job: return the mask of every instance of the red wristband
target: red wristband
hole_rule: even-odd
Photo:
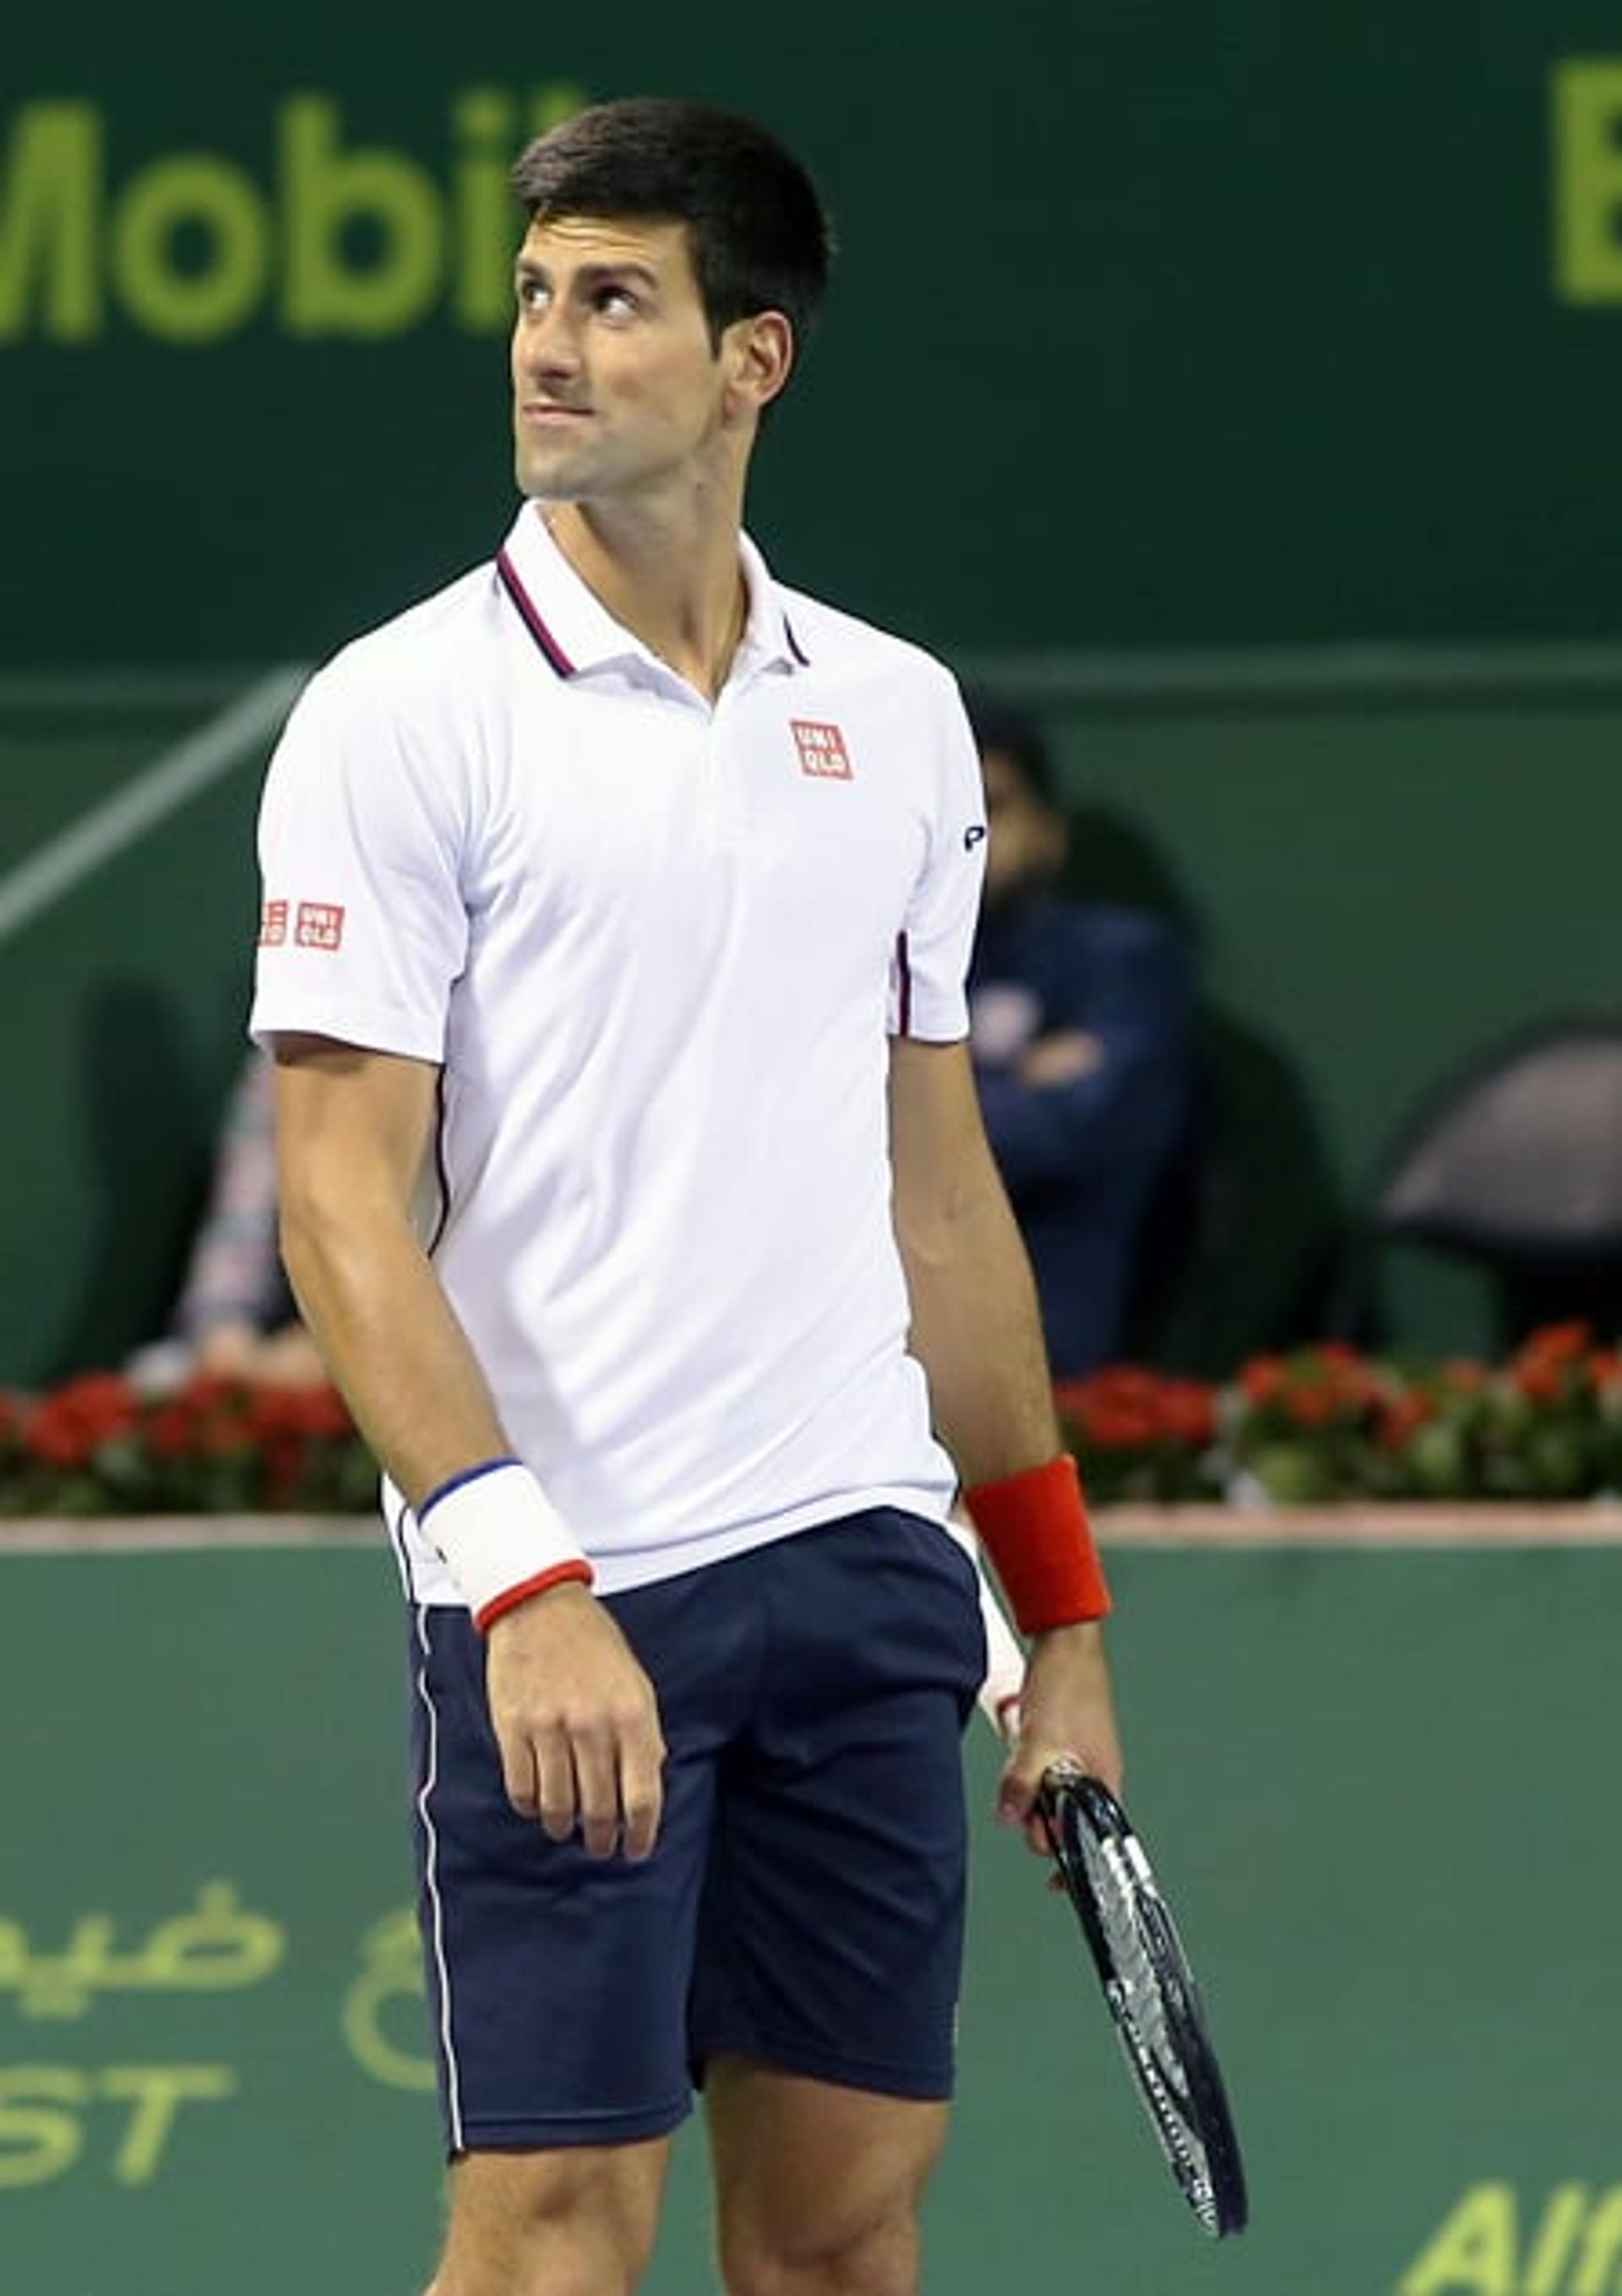
[[[1074,1459],[1067,1453],[1036,1467],[967,1489],[963,1500],[1021,1632],[1028,1634],[1107,1616],[1112,1607]]]
[[[583,1559],[564,1562],[505,1589],[486,1603],[474,1614],[474,1623],[479,1633],[487,1633],[494,1621],[528,1600],[560,1584],[574,1581],[591,1587],[594,1575],[589,1563]]]

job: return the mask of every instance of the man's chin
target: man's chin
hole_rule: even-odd
[[[521,454],[515,460],[515,476],[519,492],[528,499],[556,502],[580,500],[590,488],[584,472],[571,472],[564,463]]]

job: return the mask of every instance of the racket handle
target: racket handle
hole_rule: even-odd
[[[973,1564],[976,1571],[987,1651],[987,1670],[979,1693],[979,1705],[1000,1739],[1011,1742],[1018,1726],[1018,1708],[1025,1674],[1025,1655],[981,1564],[978,1544],[971,1527],[954,1507],[948,1527]]]

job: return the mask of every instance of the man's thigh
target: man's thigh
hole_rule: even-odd
[[[661,2139],[627,2146],[584,2146],[553,2152],[471,2153],[456,2161],[450,2178],[450,2214],[444,2250],[429,2296],[539,2296],[544,2292],[590,2290],[593,2296],[624,2296],[638,2284],[651,2253],[668,2160],[669,2140]]]

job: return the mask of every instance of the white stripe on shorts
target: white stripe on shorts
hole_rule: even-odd
[[[417,1799],[417,1809],[425,1841],[423,1873],[429,1911],[431,1948],[438,1979],[440,2044],[446,2070],[446,2087],[451,2144],[455,2151],[464,2150],[460,2096],[459,2072],[452,2039],[450,2008],[450,1984],[444,1938],[444,1913],[437,1874],[438,1841],[429,1801],[437,1780],[439,1726],[428,1685],[427,1611],[419,1605],[416,1614],[417,1636],[423,1658],[416,1676],[416,1689],[427,1716],[427,1754],[424,1780]]]

